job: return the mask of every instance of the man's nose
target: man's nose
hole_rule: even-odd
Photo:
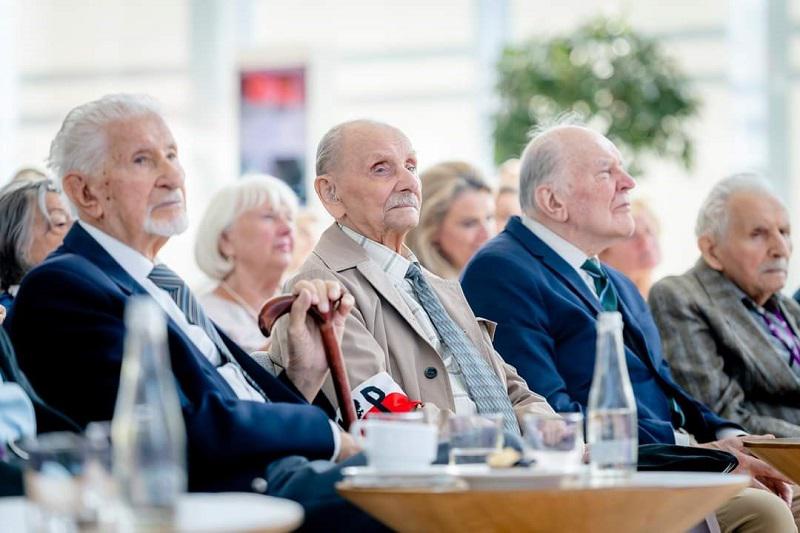
[[[416,172],[403,167],[400,171],[400,177],[398,181],[398,188],[401,190],[407,190],[413,192],[419,193],[421,187],[419,178]]]
[[[792,249],[790,239],[782,233],[778,232],[772,239],[771,252],[774,257],[782,257],[789,258]]]
[[[621,190],[628,190],[633,189],[636,185],[636,181],[628,172],[623,169],[620,172],[620,176],[618,182],[618,188]]]
[[[181,187],[184,184],[185,178],[184,172],[177,158],[173,159],[166,157],[162,157],[160,160],[160,178],[161,184],[172,189]]]

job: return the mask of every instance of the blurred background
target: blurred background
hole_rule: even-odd
[[[800,0],[558,0],[0,0],[0,181],[6,182],[20,166],[43,166],[52,139],[69,108],[112,92],[145,92],[160,100],[179,146],[186,173],[191,228],[170,242],[160,255],[193,284],[203,281],[192,255],[195,226],[213,191],[248,171],[268,172],[285,180],[317,210],[312,186],[314,151],[319,138],[332,125],[345,119],[365,117],[386,121],[404,130],[419,153],[421,169],[446,159],[463,159],[495,177],[499,163],[525,142],[524,129],[566,110],[578,112],[621,144],[639,179],[634,196],[647,199],[661,222],[662,259],[655,276],[684,272],[698,257],[693,235],[694,219],[701,200],[715,181],[735,171],[763,172],[787,203],[796,228],[800,169],[797,152],[798,97],[800,93]],[[794,260],[786,289],[793,292],[800,282]]]

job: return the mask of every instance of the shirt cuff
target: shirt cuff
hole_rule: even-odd
[[[328,420],[331,427],[334,444],[334,451],[330,461],[335,461],[337,460],[341,450],[341,437],[338,425],[333,422],[334,421]]]
[[[717,430],[716,433],[717,440],[721,440],[726,438],[735,437],[746,436],[750,434],[739,428],[728,426],[729,427],[724,427]]]
[[[692,444],[692,440],[691,436],[687,433],[682,431],[674,431],[675,444],[681,446],[689,446]]]

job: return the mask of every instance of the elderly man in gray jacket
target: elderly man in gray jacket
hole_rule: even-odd
[[[800,437],[800,304],[780,293],[785,284],[791,249],[789,216],[781,201],[755,175],[739,174],[721,181],[713,189],[701,208],[696,227],[698,243],[702,256],[693,268],[681,276],[669,277],[656,284],[651,290],[649,302],[661,335],[665,355],[672,367],[675,379],[689,392],[719,414],[738,423],[752,433],[770,433],[780,437]]]

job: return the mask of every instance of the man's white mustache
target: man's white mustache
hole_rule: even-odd
[[[781,270],[785,271],[788,270],[788,259],[777,259],[761,266],[760,271],[764,272],[772,270]]]
[[[400,193],[390,197],[387,203],[387,209],[391,209],[397,207],[412,207],[419,208],[419,201],[416,195],[412,193]]]

